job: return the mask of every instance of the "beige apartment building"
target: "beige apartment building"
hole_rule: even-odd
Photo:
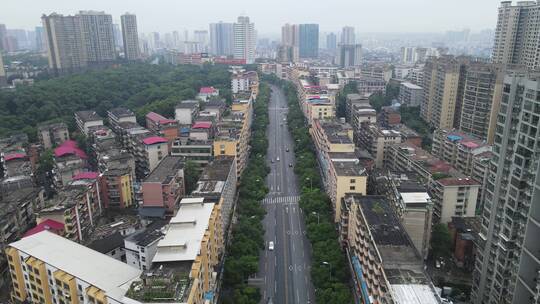
[[[421,104],[421,117],[431,126],[435,128],[452,128],[459,125],[459,117],[461,109],[461,98],[463,91],[463,76],[465,69],[463,58],[458,58],[448,55],[436,58],[430,58],[426,63],[424,69],[423,87],[424,89],[424,97]]]

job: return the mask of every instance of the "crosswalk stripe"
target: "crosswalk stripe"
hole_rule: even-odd
[[[279,196],[277,197],[267,197],[263,199],[262,203],[265,204],[289,204],[298,203],[300,199],[300,196]]]

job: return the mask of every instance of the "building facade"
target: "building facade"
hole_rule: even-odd
[[[46,40],[49,68],[60,74],[74,72],[86,67],[88,63],[87,54],[83,40],[80,17],[78,16],[65,16],[54,13],[49,15],[43,15],[41,19],[43,24]]]
[[[116,54],[113,29],[112,16],[104,12],[92,11],[80,11],[78,16],[80,17],[83,46],[85,47],[88,64],[93,65],[101,65],[109,63],[116,60]]]
[[[298,29],[299,35],[299,40],[298,44],[299,48],[299,58],[318,58],[319,36],[319,24],[300,24]]]
[[[536,16],[540,13],[540,3],[533,1],[520,1],[516,4],[512,6],[512,1],[502,1],[498,11],[498,17],[495,32],[494,43],[492,53],[492,62],[499,64],[516,64],[523,65],[531,69],[538,68],[540,64],[539,58],[540,52],[536,46],[536,41],[537,33],[540,23]]]
[[[141,57],[139,45],[138,33],[137,24],[137,20],[136,15],[127,13],[121,16],[122,37],[124,50],[124,58],[129,61],[133,60],[137,60]]]
[[[461,115],[459,129],[464,132],[475,136],[490,143],[494,142],[493,141],[496,123],[496,117],[499,110],[502,93],[502,82],[504,74],[499,66],[483,63],[475,63],[468,66],[465,76],[465,81]]]
[[[249,64],[254,63],[255,59],[255,54],[256,40],[257,38],[254,23],[250,22],[249,17],[245,16],[239,16],[237,22],[233,24],[233,54],[235,59],[242,59],[246,60],[246,63]]]
[[[424,97],[420,106],[421,110],[421,117],[431,126],[437,128],[453,128],[459,126],[459,120],[461,112],[461,100],[463,92],[463,83],[465,67],[461,60],[450,56],[443,56],[438,58],[431,58],[427,60],[424,68],[423,79]]]
[[[226,56],[233,55],[233,40],[234,37],[233,24],[231,23],[218,22],[220,23],[210,23],[210,52],[215,55],[220,56]]]
[[[539,145],[540,111],[540,76],[533,72],[511,71],[504,76],[503,93],[495,131],[493,151],[494,155],[490,164],[481,217],[481,227],[475,267],[473,274],[473,286],[472,297],[473,303],[533,303],[540,297],[538,271],[540,264],[538,235],[540,231],[540,178],[538,150]]]

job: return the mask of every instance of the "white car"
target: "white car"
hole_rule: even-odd
[[[278,158],[277,156],[276,161],[280,161],[279,156]]]
[[[274,242],[272,241],[271,240],[268,244],[268,249],[269,251],[273,251],[274,249]]]

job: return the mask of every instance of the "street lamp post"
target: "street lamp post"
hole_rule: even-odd
[[[310,191],[312,191],[312,182],[311,178],[307,177],[306,180],[309,180],[310,184]]]
[[[313,211],[312,214],[317,216],[317,221],[318,219],[317,223],[319,224],[320,223],[319,219],[320,221],[320,217],[318,212]]]
[[[330,262],[324,261],[321,263],[326,266],[330,266],[329,267],[330,280],[332,279],[332,275],[331,270],[332,272],[332,266]]]

